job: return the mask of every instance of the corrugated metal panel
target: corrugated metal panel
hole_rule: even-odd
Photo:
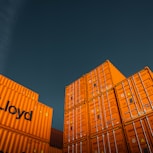
[[[87,140],[82,140],[84,141],[81,140],[76,142],[75,142],[71,144],[69,144],[66,146],[64,146],[63,151],[63,153],[89,153],[89,145]]]
[[[51,131],[51,140],[50,145],[57,148],[62,149],[63,145],[63,132],[59,130],[52,128]]]
[[[91,145],[92,151],[90,152],[95,153],[108,153],[106,152],[113,153],[128,153],[128,152],[125,140],[124,134],[122,128],[115,128],[117,129],[113,129],[110,131],[105,131],[107,132],[97,134],[94,138],[92,138],[90,142],[91,142]]]
[[[23,86],[8,78],[2,75],[0,75],[0,85],[7,87],[13,90],[26,96],[33,99],[34,100],[38,101],[39,95],[39,94]]]
[[[85,78],[83,75],[82,77],[72,83],[65,88],[65,109],[66,111],[73,108],[74,107],[82,103],[86,100],[86,85]]]
[[[85,104],[87,103],[83,104],[69,111],[64,114],[64,129],[63,142],[64,144],[69,143],[75,141],[73,140],[81,139],[87,136],[88,132],[88,119],[87,114],[88,116],[87,111],[87,104]]]
[[[133,75],[127,79],[123,81],[115,87],[115,89],[120,109],[123,122],[127,122],[131,120],[141,116],[153,110],[153,80],[150,71],[150,69],[146,67],[146,68]]]
[[[9,131],[3,128],[0,128],[0,152],[9,153],[24,153],[22,152],[27,153],[48,153],[49,151],[49,146],[48,144],[43,142],[36,139],[33,139],[25,135],[21,135],[21,134]]]
[[[88,103],[89,107],[89,112],[90,120],[89,118],[90,128],[90,135],[97,134],[95,133],[102,132],[103,130],[107,130],[109,128],[114,128],[116,126],[121,125],[120,115],[119,113],[117,104],[115,94],[113,89],[112,89],[108,91],[103,93],[102,95],[94,98]]]
[[[62,153],[62,149],[59,149],[55,147],[50,146],[49,148],[49,152],[47,153]]]
[[[108,90],[118,83],[119,82],[126,78],[121,73],[115,66],[112,65],[110,61],[106,61],[106,62],[102,64],[90,72],[86,74],[87,84],[87,93],[88,100],[92,99],[92,98],[97,96],[101,93],[106,91],[107,90]]]
[[[152,135],[150,135],[151,130],[149,133],[148,130],[149,127],[148,123],[150,122],[148,122],[146,117],[144,118],[137,119],[131,122],[124,126],[125,130],[125,131],[130,150],[130,153],[152,153],[153,151],[153,146]]]
[[[48,107],[29,98],[20,93],[16,92],[9,88],[0,86],[0,96],[0,125],[2,125],[10,128],[16,130],[30,134],[31,134],[42,139],[44,139],[49,142],[50,140],[50,133],[52,118],[52,108]]]

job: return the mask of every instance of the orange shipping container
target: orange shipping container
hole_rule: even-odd
[[[129,145],[130,153],[152,153],[153,151],[153,141],[151,140],[152,136],[148,131],[148,124],[146,124],[146,118],[139,118],[141,119],[137,119],[131,122],[124,126],[125,130],[126,138],[127,136],[127,142]]]
[[[108,153],[106,152],[113,153],[128,153],[127,147],[124,135],[122,128],[115,128],[117,129],[113,129],[110,131],[105,131],[107,132],[97,134],[95,137],[90,140],[91,144],[90,146],[91,146],[92,153]]]
[[[63,152],[62,149],[61,149],[54,147],[50,146],[49,148],[49,152],[47,153],[62,153]]]
[[[64,128],[63,143],[66,144],[74,141],[75,140],[86,138],[88,133],[88,123],[87,108],[87,104],[85,104],[87,103],[83,104],[69,111],[64,114]]]
[[[41,153],[48,153],[49,151],[49,144],[39,140],[31,138],[26,135],[24,135],[4,129],[5,128],[0,128],[0,152],[7,153],[32,153],[36,152]]]
[[[153,80],[150,69],[147,66],[146,68],[137,73],[133,75],[127,79],[118,84],[115,88],[116,93],[122,118],[123,120],[123,122],[127,122],[131,120],[141,116],[153,110]]]
[[[78,105],[81,104],[86,101],[86,85],[85,78],[83,75],[82,77],[72,83],[65,88],[65,111],[66,111],[73,108]]]
[[[3,88],[0,88],[0,126],[6,127],[11,129],[25,133],[30,134],[41,139],[44,139],[44,141],[50,142],[50,132],[52,120],[52,115],[53,109],[45,105],[35,101],[28,97],[9,88],[3,86]]]
[[[87,140],[81,140],[76,142],[66,145],[68,146],[64,146],[63,151],[63,153],[89,153],[89,144]]]
[[[53,147],[61,149],[63,148],[63,131],[58,130],[53,128],[51,128],[51,140],[50,145]]]
[[[89,107],[89,112],[90,120],[89,118],[90,128],[90,135],[96,134],[105,130],[108,130],[108,128],[113,128],[117,126],[121,125],[120,115],[119,113],[117,104],[115,94],[113,89],[110,90],[105,92],[99,96],[94,98],[88,103]]]
[[[0,84],[1,88],[4,86],[13,90],[26,96],[33,99],[34,100],[38,101],[39,95],[39,94],[23,86],[8,78],[2,75],[0,75]]]
[[[112,63],[108,60],[102,64],[94,69],[90,72],[86,74],[87,86],[87,94],[88,100],[92,99],[92,98],[97,96],[102,93],[111,88],[115,85],[121,81],[125,79],[125,77]]]

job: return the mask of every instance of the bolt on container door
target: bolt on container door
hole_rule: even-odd
[[[89,148],[87,140],[83,140],[81,141],[75,142],[71,144],[69,144],[65,146],[64,145],[63,152],[64,153],[89,153],[89,149],[87,148]]]
[[[107,132],[97,134],[94,138],[92,138],[90,142],[91,142],[92,152],[93,153],[108,153],[106,152],[111,153],[128,153],[124,135],[122,128],[117,128],[119,129],[114,129],[110,131],[105,131]]]
[[[87,86],[87,93],[88,100],[92,99],[92,98],[97,96],[101,93],[106,91],[107,90],[108,90],[118,83],[119,82],[126,78],[125,77],[111,62],[107,60],[107,61],[102,64],[94,69],[88,73],[86,74]]]
[[[86,85],[85,78],[83,75],[82,77],[72,83],[65,88],[65,111],[66,111],[73,108],[74,107],[86,101]]]
[[[113,91],[112,89],[106,92],[105,92],[99,96],[94,98],[88,103],[89,107],[89,111],[90,121],[89,119],[90,127],[90,134],[92,135],[107,129],[110,128],[112,128],[121,125],[120,117],[117,104],[115,95],[114,90]]]
[[[38,101],[39,95],[39,94],[23,86],[18,83],[17,83],[14,81],[2,75],[0,75],[0,85],[4,86],[13,90],[19,93],[21,93],[26,96],[33,99],[34,100]]]
[[[153,151],[153,149],[151,141],[144,118],[140,118],[140,119],[135,120],[124,126],[128,144],[129,144],[129,148],[131,153],[152,153]]]
[[[64,144],[72,142],[75,140],[86,138],[88,131],[88,125],[87,108],[87,104],[85,104],[87,103],[83,104],[69,111],[64,114],[64,140],[63,138]]]

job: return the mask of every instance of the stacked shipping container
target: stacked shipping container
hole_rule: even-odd
[[[136,73],[125,80],[116,85],[115,90],[116,95],[122,120],[128,146],[131,153],[152,153],[153,151],[153,138],[152,140],[153,134],[152,130],[153,124],[152,126],[153,114],[153,79],[151,70],[147,67],[142,70]]]
[[[105,62],[90,72],[85,75],[80,79],[84,81],[80,81],[78,80],[66,87],[65,94],[65,102],[64,125],[64,137],[63,142],[64,146],[63,153],[84,153],[88,152],[95,153],[120,153],[124,152],[135,153],[153,153],[153,76],[151,70],[147,67],[126,79],[109,61]],[[79,89],[75,82],[84,82],[83,84]],[[78,119],[83,121],[77,125]],[[81,101],[79,98],[78,97],[83,97]],[[80,108],[84,108],[81,112]]]
[[[34,152],[47,153],[49,152],[49,148],[51,128],[52,118],[53,109],[39,102],[38,101],[38,94],[26,88],[7,78],[1,75],[0,76],[0,150],[1,152],[14,153],[30,153]]]
[[[64,125],[64,136],[63,141],[64,149],[63,153],[70,152],[68,153],[74,152],[79,153],[84,152],[82,153],[91,152],[89,151],[95,152],[102,149],[98,148],[103,145],[101,141],[95,141],[95,138],[101,135],[110,135],[110,139],[113,132],[113,135],[116,128],[121,128],[121,122],[115,95],[113,87],[121,81],[125,79],[124,75],[120,73],[120,72],[111,62],[107,60],[107,61],[99,66],[95,69],[80,78],[76,81],[67,86],[65,90],[65,102]],[[104,143],[110,144],[109,139],[106,138]],[[121,143],[118,138],[117,141],[118,135],[114,137],[117,142]],[[126,141],[122,141],[122,145],[127,146],[123,143]],[[107,146],[105,146],[106,151]],[[124,140],[124,135],[123,138]]]

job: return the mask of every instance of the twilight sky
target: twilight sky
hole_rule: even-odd
[[[134,1],[89,1],[79,0],[75,1],[69,0],[65,1],[61,0],[0,0],[0,73],[21,84],[39,93],[39,101],[49,106],[53,107],[54,111],[53,118],[53,127],[60,130],[63,130],[64,99],[64,87],[74,81],[84,74],[88,72],[108,59],[127,77],[148,66],[153,70],[153,1],[141,0],[137,1],[133,0]]]

